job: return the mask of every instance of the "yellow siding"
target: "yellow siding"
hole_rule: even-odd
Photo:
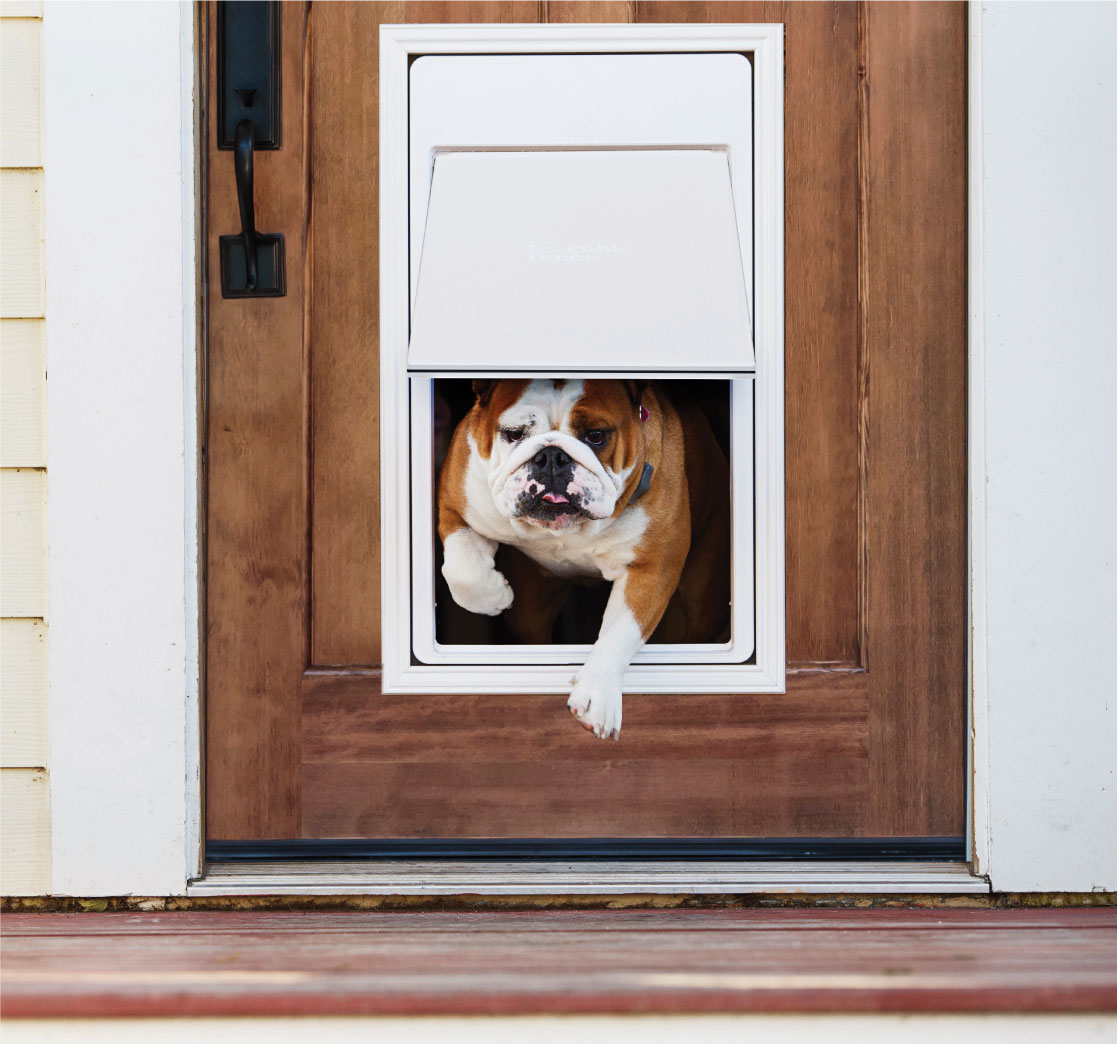
[[[45,290],[43,256],[43,171],[39,169],[2,169],[0,173],[0,317],[9,318],[42,317],[45,313]]]
[[[0,894],[30,895],[50,893],[50,820],[47,763],[47,590],[46,581],[45,298],[41,88],[41,2],[0,0],[0,617],[0,803]]]
[[[43,768],[47,762],[46,679],[46,629],[42,620],[32,619],[0,619],[0,760],[5,768],[14,767]]]
[[[0,473],[0,594],[0,617],[46,617],[45,472],[32,469],[3,469]]]
[[[46,389],[44,327],[43,319],[0,320],[0,468],[45,468],[45,393]]]
[[[32,895],[48,893],[50,889],[50,840],[49,789],[45,770],[8,768],[0,772],[0,809],[2,813],[3,829],[0,839],[0,893],[7,895]]]
[[[10,168],[37,168],[41,166],[40,129],[41,125],[40,52],[40,20],[28,18],[2,18],[0,22],[0,166]]]

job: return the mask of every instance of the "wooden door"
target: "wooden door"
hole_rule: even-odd
[[[966,238],[966,15],[962,4],[540,2],[285,4],[283,8],[283,149],[257,157],[257,224],[287,236],[288,294],[281,299],[225,300],[212,288],[207,298],[206,832],[209,839],[556,837],[959,838],[964,834]],[[382,22],[542,21],[783,22],[786,27],[786,272],[787,694],[767,696],[626,696],[623,740],[604,744],[571,725],[561,696],[384,696],[379,688],[379,600],[377,98],[378,25]],[[217,151],[210,105],[205,196],[208,271],[217,279],[217,235],[238,229],[231,153]],[[208,12],[211,93],[214,11]]]

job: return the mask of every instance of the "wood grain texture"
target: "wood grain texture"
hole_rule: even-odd
[[[307,658],[307,377],[304,317],[307,188],[303,89],[307,10],[303,3],[282,6],[283,148],[255,155],[255,197],[258,228],[286,235],[287,294],[284,298],[221,299],[219,281],[218,235],[240,231],[231,152],[215,149],[215,106],[210,106],[207,130],[208,395],[207,454],[207,617],[206,828],[224,836],[281,837],[297,835],[299,828],[299,679]],[[214,7],[208,8],[211,99],[214,91]]]
[[[49,784],[46,771],[36,768],[2,768],[0,772],[0,894],[7,896],[50,894],[51,889],[50,874],[51,854]]]
[[[787,663],[860,663],[859,633],[861,537],[858,516],[858,136],[858,8],[851,3],[823,4],[653,2],[636,5],[639,22],[783,22],[785,26],[785,418]]]
[[[841,685],[819,675],[803,678],[793,696],[626,696],[624,737],[620,744],[604,743],[573,727],[561,696],[384,696],[368,677],[317,675],[306,678],[303,786],[305,836],[587,837],[602,836],[840,836],[856,834],[866,795],[865,675],[846,674]]]
[[[45,467],[45,401],[46,381],[45,358],[45,322],[40,319],[0,319],[0,467]]]
[[[1117,1010],[1117,912],[1111,909],[1047,910],[828,910],[762,909],[478,912],[212,912],[7,915],[4,920],[4,1016],[296,1015],[725,1012],[1097,1012]]]
[[[289,209],[309,214],[306,324],[289,296],[284,314],[211,300],[210,323],[227,358],[211,360],[211,468],[224,468],[211,490],[210,579],[210,705],[219,776],[210,767],[208,837],[732,835],[894,836],[963,833],[964,491],[964,154],[953,146],[965,136],[964,11],[946,4],[867,9],[843,4],[693,3],[574,5],[546,3],[328,5],[311,9],[307,31],[309,151],[305,167],[283,154]],[[787,300],[788,658],[828,669],[790,672],[786,697],[628,697],[622,743],[601,744],[571,727],[557,696],[384,697],[374,672],[312,671],[299,681],[306,665],[367,666],[379,661],[377,431],[376,33],[378,22],[634,18],[661,21],[783,21],[787,32]],[[224,227],[236,228],[229,178],[214,179],[227,154],[210,160]],[[933,93],[924,87],[937,48],[951,56]],[[313,202],[293,193],[301,176]],[[236,337],[254,337],[236,359]]]
[[[554,23],[623,23],[635,21],[637,4],[634,0],[540,0],[540,21]]]
[[[864,7],[868,107],[867,172],[866,368],[868,373],[867,624],[870,637],[870,832],[946,834],[964,832],[964,774],[966,558],[966,176],[966,7],[961,4],[881,4]]]
[[[2,17],[0,21],[0,167],[41,167],[41,81],[40,50],[42,23],[39,19]]]
[[[309,316],[312,411],[311,661],[322,664],[376,664],[380,661],[379,333],[378,310],[379,260],[378,183],[378,24],[384,4],[313,4],[310,19],[311,188],[313,203],[310,232],[311,266]]]
[[[378,664],[380,660],[379,285],[378,156],[379,104],[378,83],[379,27],[380,23],[443,21],[535,21],[536,3],[506,3],[328,3],[311,5],[309,44],[310,189],[313,201],[309,235],[310,266],[308,310],[312,440],[311,553],[311,662],[322,665]]]
[[[47,637],[45,622],[37,619],[3,619],[0,623],[0,767],[42,768],[46,766],[47,748]]]
[[[0,318],[40,318],[45,315],[43,177],[42,169],[0,169]]]

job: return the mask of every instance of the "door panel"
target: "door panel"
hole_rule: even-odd
[[[284,10],[284,148],[257,157],[257,207],[262,228],[287,234],[289,296],[276,300],[208,300],[207,835],[214,839],[358,837],[829,836],[939,836],[964,834],[965,378],[965,7],[954,4],[550,3],[286,4]],[[627,696],[620,744],[603,744],[571,725],[562,696],[384,696],[379,690],[377,59],[379,22],[621,20],[784,23],[786,27],[786,375],[788,693],[784,696]],[[207,176],[210,271],[216,273],[215,236],[237,229],[231,155],[211,148]]]

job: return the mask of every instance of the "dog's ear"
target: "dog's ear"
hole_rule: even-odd
[[[487,407],[492,397],[495,387],[496,382],[492,380],[473,379],[472,384],[472,388],[474,392],[478,403],[483,407]]]
[[[637,408],[642,405],[649,382],[647,379],[624,379],[623,383],[629,396],[633,406]]]

